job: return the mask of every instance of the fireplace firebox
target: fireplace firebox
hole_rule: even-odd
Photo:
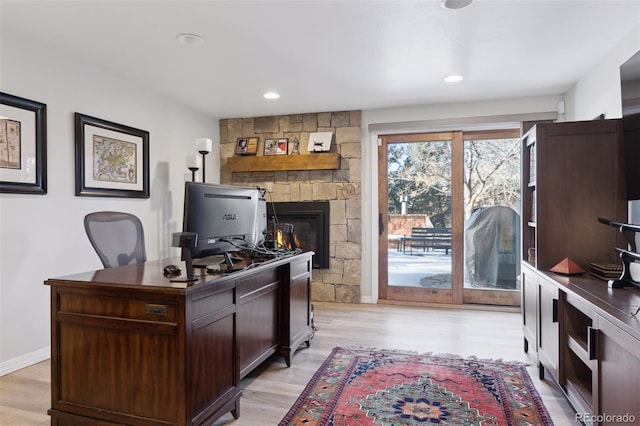
[[[277,202],[267,203],[267,216],[270,230],[276,221],[278,225],[278,231],[282,231],[284,224],[293,225],[293,235],[296,247],[306,251],[315,251],[312,262],[314,268],[329,268],[329,232],[330,222],[328,201],[316,201],[308,202]],[[272,237],[278,238],[278,234]]]

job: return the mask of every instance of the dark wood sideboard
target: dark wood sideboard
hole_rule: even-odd
[[[625,192],[623,129],[621,120],[595,120],[583,122],[540,123],[531,128],[522,138],[522,243],[521,306],[523,323],[524,349],[537,359],[541,379],[551,379],[558,383],[576,412],[576,423],[580,420],[586,425],[638,424],[640,418],[640,314],[635,315],[640,307],[640,292],[636,289],[610,289],[605,281],[597,279],[588,273],[564,275],[549,271],[567,257],[588,272],[592,263],[619,264],[619,259],[613,247],[626,247],[626,242],[617,230],[598,221],[599,216],[624,223],[627,219],[627,203]]]
[[[206,275],[191,283],[172,282],[162,274],[166,264],[180,264],[179,259],[167,259],[84,273],[48,280],[44,283],[51,287],[51,344],[52,351],[51,410],[51,425],[207,425],[228,412],[239,417],[240,380],[273,354],[283,355],[288,366],[296,349],[312,338],[311,291],[312,251],[254,264],[244,270],[228,274]]]
[[[538,358],[540,378],[544,379],[548,375],[559,384],[577,413],[577,418],[587,425],[609,425],[640,422],[640,344],[640,292],[636,289],[610,289],[606,282],[585,274],[569,276],[534,270],[530,265],[523,263],[523,286],[527,293],[522,308],[526,318],[530,318],[524,325],[527,334],[537,336],[537,347],[524,347]]]

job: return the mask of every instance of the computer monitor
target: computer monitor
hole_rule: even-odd
[[[253,249],[263,243],[265,234],[267,230],[266,215],[266,203],[259,190],[255,188],[194,182],[186,182],[185,189],[183,227],[183,232],[193,232],[198,234],[197,245],[191,249],[192,257],[196,259],[207,256],[226,253],[248,249]]]

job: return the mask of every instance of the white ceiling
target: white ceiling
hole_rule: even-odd
[[[276,0],[124,1],[14,1],[0,0],[0,38],[10,34],[27,39],[106,70],[218,118],[244,117],[296,113],[380,108],[564,93],[640,23],[640,0],[476,0],[466,10],[445,10],[438,0],[402,1]],[[175,41],[178,33],[195,33],[207,39],[202,46],[184,46]],[[442,77],[451,73],[462,73],[466,78],[458,84],[444,84]],[[281,93],[281,98],[272,102],[262,98],[262,93],[271,90]]]

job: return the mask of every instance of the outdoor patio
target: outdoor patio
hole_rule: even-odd
[[[404,254],[394,249],[389,249],[388,254],[388,284],[392,286],[443,288],[451,288],[451,254],[445,254],[444,250],[421,252],[412,254]]]
[[[445,254],[444,250],[440,250],[421,252],[416,252],[412,255],[390,248],[388,249],[388,285],[393,286],[435,288],[451,288],[451,253]],[[500,288],[494,285],[490,286],[472,285],[466,281],[465,288],[484,288],[496,290]],[[502,289],[513,290],[519,289],[514,287],[507,288],[503,287]]]

